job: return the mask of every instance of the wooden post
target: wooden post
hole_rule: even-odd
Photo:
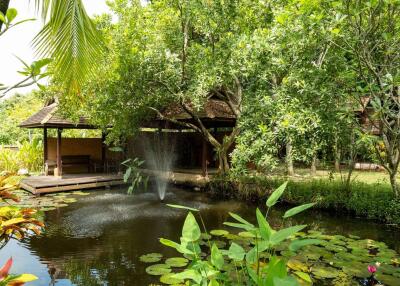
[[[207,175],[207,141],[203,139],[202,144],[202,173],[203,177],[206,177]]]
[[[62,129],[57,128],[57,156],[56,154],[58,174],[60,176],[62,176],[62,168],[61,155],[61,151]]]
[[[103,172],[105,172],[104,168],[106,160],[106,146],[105,142],[106,138],[106,134],[103,130],[102,132],[102,136],[101,138],[102,146],[101,144],[102,148],[102,153],[101,157],[103,169]]]
[[[48,128],[44,127],[43,132],[43,152],[44,164],[45,166],[47,159],[48,161],[48,142],[47,129]]]

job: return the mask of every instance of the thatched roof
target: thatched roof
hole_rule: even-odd
[[[81,117],[77,123],[71,121],[64,118],[59,114],[58,109],[58,103],[53,103],[43,108],[39,111],[20,124],[19,127],[28,128],[54,128],[77,129],[95,129],[95,127],[87,122],[87,118]]]

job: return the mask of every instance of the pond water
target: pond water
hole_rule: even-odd
[[[251,221],[254,217],[255,206],[235,201],[223,201],[213,200],[203,194],[175,188],[169,188],[164,203],[159,202],[156,193],[149,192],[128,196],[124,190],[92,191],[90,195],[79,197],[78,202],[46,213],[45,219],[46,229],[44,234],[38,237],[33,237],[21,242],[12,241],[0,251],[0,264],[4,263],[8,257],[13,256],[14,262],[12,273],[32,273],[40,279],[28,285],[146,285],[158,282],[157,278],[149,277],[145,271],[146,265],[139,261],[139,256],[151,252],[160,252],[168,256],[176,256],[175,252],[160,245],[158,241],[161,237],[178,240],[186,213],[184,210],[172,209],[164,204],[169,203],[186,205],[200,209],[205,220],[208,230],[222,227],[223,222],[227,220],[229,211],[238,213]],[[329,234],[355,235],[385,242],[390,247],[400,253],[400,229],[390,227],[376,222],[352,218],[343,215],[313,210],[297,216],[289,223],[308,224],[311,229],[320,230]],[[278,227],[282,222],[280,218],[286,208],[282,206],[270,212],[270,224]]]

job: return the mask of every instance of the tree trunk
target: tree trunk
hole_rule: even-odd
[[[314,153],[311,163],[311,176],[315,176],[316,174],[317,169],[316,167],[317,157]]]
[[[5,16],[8,9],[10,0],[0,0],[0,12],[2,12]],[[0,30],[1,30],[3,22],[1,20],[0,23]]]
[[[227,174],[229,171],[230,167],[228,161],[228,157],[227,150],[224,150],[224,148],[221,148],[221,149],[217,151],[218,155],[218,173],[221,175]]]
[[[397,182],[396,176],[397,172],[390,172],[390,181],[392,188],[393,191],[396,198],[400,197],[399,196],[399,192]]]
[[[290,139],[289,138],[286,144],[286,157],[287,171],[289,176],[293,176],[294,174],[293,160],[292,155],[292,144]]]
[[[334,166],[336,172],[340,172],[340,166],[341,154],[338,141],[337,135],[335,133],[335,140],[334,153],[335,157]]]

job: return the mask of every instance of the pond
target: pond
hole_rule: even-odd
[[[142,193],[131,196],[126,194],[125,190],[92,191],[90,195],[79,197],[78,202],[69,205],[69,206],[46,212],[45,218],[46,228],[44,235],[30,238],[22,242],[11,241],[0,253],[0,263],[4,263],[8,257],[13,256],[14,260],[13,273],[33,273],[40,279],[28,285],[146,285],[157,282],[158,278],[147,275],[145,269],[147,265],[139,261],[140,255],[152,252],[160,252],[169,257],[176,256],[175,252],[160,245],[158,238],[166,238],[178,240],[186,212],[168,207],[165,203],[182,204],[200,209],[208,229],[221,228],[224,221],[228,220],[229,216],[228,212],[235,212],[252,221],[256,207],[242,202],[214,200],[203,194],[176,188],[169,188],[164,203],[159,202],[156,194],[151,192]],[[313,210],[297,216],[289,223],[308,224],[310,229],[323,231],[328,234],[354,235],[384,242],[391,248],[400,253],[400,230],[376,222],[353,218],[343,215]],[[274,226],[279,226],[282,222],[280,218],[286,208],[282,206],[273,210],[270,214],[270,223]]]

